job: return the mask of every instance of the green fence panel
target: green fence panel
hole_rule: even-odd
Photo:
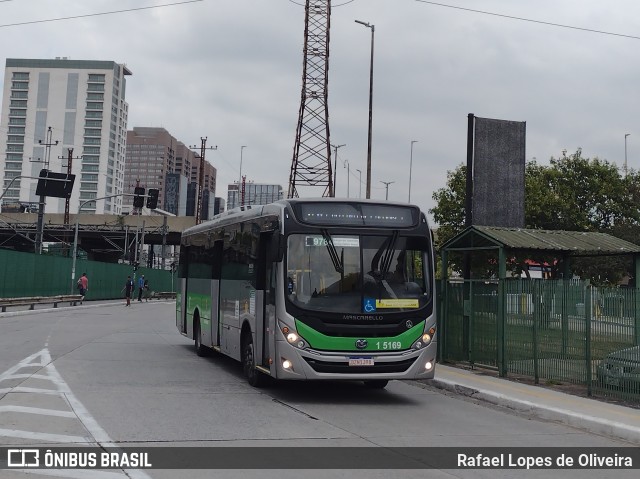
[[[39,255],[0,249],[0,297],[6,298],[11,297],[46,296],[77,293],[76,280],[86,271],[89,282],[89,289],[85,299],[90,300],[120,298],[124,296],[122,290],[128,275],[138,278],[142,273],[148,279],[151,291],[175,291],[176,275],[170,271],[146,268],[140,268],[134,273],[132,265],[107,263],[79,259],[76,263],[76,278],[71,279],[72,259],[53,255]]]

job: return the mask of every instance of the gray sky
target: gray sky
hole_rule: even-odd
[[[410,142],[417,139],[413,149],[412,202],[426,209],[433,207],[432,193],[446,183],[446,173],[465,161],[467,115],[527,122],[527,158],[543,163],[581,146],[584,156],[605,159],[623,166],[625,133],[631,133],[627,140],[629,168],[637,169],[640,163],[639,92],[640,64],[636,63],[640,40],[505,18],[411,0],[334,0],[331,22],[329,101],[331,143],[348,145],[338,151],[337,196],[347,196],[347,169],[340,164],[347,158],[350,165],[350,196],[358,197],[360,169],[364,197],[366,180],[370,30],[353,22],[360,19],[375,25],[372,173],[372,198],[384,199],[385,187],[380,181],[394,181],[389,187],[389,200],[408,201]],[[239,179],[240,147],[245,144],[242,173],[255,182],[280,184],[287,189],[300,102],[303,58],[304,8],[288,0],[214,0],[117,14],[15,26],[10,24],[172,3],[168,0],[7,0],[0,2],[0,60],[7,58],[52,58],[63,55],[78,60],[111,60],[127,64],[134,74],[128,80],[129,126],[161,126],[188,145],[199,145],[201,135],[219,150],[207,152],[207,158],[218,170],[217,195],[226,198],[227,184]],[[635,0],[596,1],[592,0],[442,0],[442,4],[526,19],[640,37],[640,3]]]

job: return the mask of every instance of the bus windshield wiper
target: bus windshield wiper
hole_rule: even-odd
[[[397,230],[394,230],[391,236],[383,254],[381,261],[380,268],[381,278],[385,278],[391,266],[392,261],[395,251],[395,245],[399,234]]]
[[[333,242],[331,236],[326,229],[321,229],[321,232],[324,239],[332,262],[335,270],[339,273],[344,273],[344,267]]]

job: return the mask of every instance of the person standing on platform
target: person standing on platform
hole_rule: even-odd
[[[138,281],[138,301],[141,302],[142,302],[142,297],[144,290],[145,282],[144,275],[141,275]]]
[[[126,302],[126,306],[130,306],[130,302],[132,294],[132,292],[134,288],[134,283],[130,275],[127,278],[125,285],[122,291],[126,292],[125,293]]]
[[[77,284],[79,292],[81,296],[80,303],[82,304],[87,291],[88,291],[88,278],[86,274],[87,273],[83,273],[81,277],[78,280]]]

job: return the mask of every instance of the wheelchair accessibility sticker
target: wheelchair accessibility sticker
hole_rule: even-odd
[[[376,299],[372,298],[364,298],[363,311],[366,313],[371,313],[376,311]]]

